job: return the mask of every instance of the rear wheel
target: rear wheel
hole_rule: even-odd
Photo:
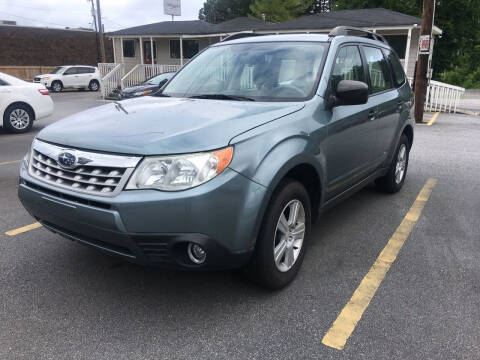
[[[255,251],[250,262],[245,271],[249,279],[271,289],[278,289],[287,285],[295,278],[302,264],[306,249],[307,239],[310,231],[311,217],[310,199],[306,190],[302,184],[293,180],[287,180],[282,182],[273,195],[265,215],[257,241]]]
[[[3,117],[3,126],[9,131],[15,133],[22,133],[26,132],[30,130],[33,124],[34,116],[32,109],[28,106],[24,104],[11,104],[6,110]]]
[[[376,180],[376,188],[381,191],[389,193],[395,193],[399,191],[402,187],[404,183],[406,177],[408,166],[410,145],[407,137],[403,134],[397,147],[394,158],[390,166],[388,173],[384,176]]]
[[[99,90],[100,86],[99,82],[96,80],[92,80],[91,82],[90,80],[89,87],[90,91],[97,91]]]
[[[51,90],[54,92],[58,92],[62,91],[63,87],[63,85],[61,81],[56,80],[52,82],[51,86]]]

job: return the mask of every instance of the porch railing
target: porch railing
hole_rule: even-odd
[[[118,64],[106,75],[102,78],[102,82],[101,89],[103,98],[105,98],[115,89],[121,86],[121,80],[124,75],[124,64]]]
[[[153,65],[145,64],[137,64],[136,66],[121,78],[121,89],[137,85],[141,83],[147,79],[152,77],[156,75],[168,72],[175,72],[179,70],[181,66],[179,65],[167,65],[157,64]]]
[[[100,74],[100,75],[102,78],[106,76],[109,72],[113,70],[113,68],[117,65],[114,63],[98,63],[98,67]]]
[[[460,98],[466,90],[460,87],[436,81],[431,80],[427,91],[425,106],[425,110],[432,111],[436,112],[436,111],[452,113],[456,113],[457,108]]]
[[[456,113],[458,103],[461,97],[465,93],[465,88],[460,87],[436,81],[431,80],[427,89],[426,99],[424,107],[426,111]],[[409,77],[408,79],[411,85],[413,84],[413,78]]]

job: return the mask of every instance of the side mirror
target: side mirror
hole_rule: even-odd
[[[358,105],[367,103],[369,95],[368,85],[364,82],[351,80],[342,80],[338,83],[335,95],[336,99],[335,106],[342,105]]]

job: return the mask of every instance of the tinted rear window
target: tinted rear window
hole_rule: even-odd
[[[385,50],[385,53],[388,60],[391,65],[391,66],[393,73],[393,77],[396,88],[404,84],[406,79],[405,73],[403,67],[395,53],[389,50]]]

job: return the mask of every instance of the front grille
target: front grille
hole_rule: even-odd
[[[41,79],[37,77],[35,77],[34,80],[34,82],[40,82]]]
[[[113,196],[121,191],[140,158],[125,157],[116,155],[109,155],[72,149],[67,149],[40,141],[36,140],[33,146],[30,164],[30,174],[38,179],[56,186],[75,191],[104,196]],[[84,165],[76,165],[72,168],[66,168],[61,165],[58,160],[58,156],[64,152],[68,152],[75,155],[75,159],[83,159]]]

